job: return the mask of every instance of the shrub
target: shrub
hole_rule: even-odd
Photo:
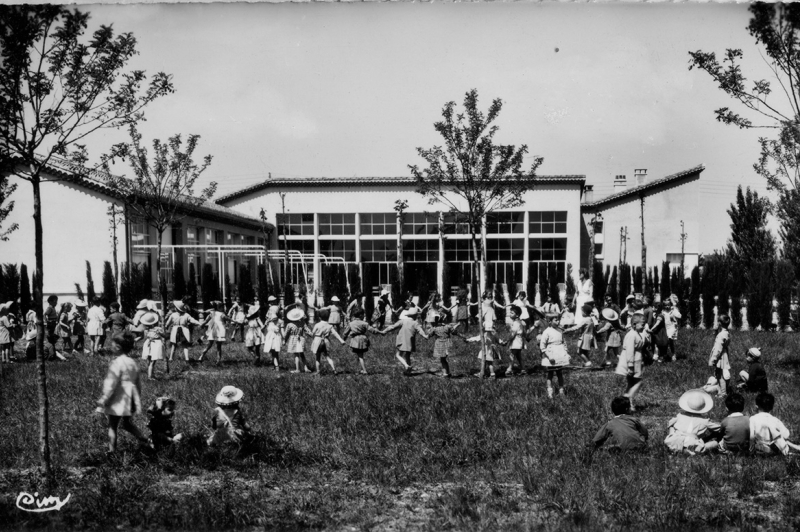
[[[349,295],[349,299],[359,292],[363,292],[362,285],[362,281],[360,277],[358,264],[347,264],[349,285],[348,289]]]
[[[614,266],[611,274],[608,292],[610,296],[613,303],[620,305],[618,290],[618,277],[617,266]]]
[[[714,299],[717,292],[717,276],[718,264],[716,258],[709,257],[705,259],[703,268],[701,274],[701,285],[703,316],[703,323],[706,329],[711,329],[714,324],[714,315],[713,311],[715,302]]]
[[[294,287],[291,283],[286,283],[283,287],[283,301],[284,299],[283,306],[287,307],[295,302],[295,295]]]
[[[540,304],[544,304],[546,301],[547,295],[549,291],[549,285],[547,277],[548,272],[546,267],[544,268],[537,268],[539,271],[537,288],[539,294]],[[535,299],[535,292],[533,296]]]
[[[32,298],[30,281],[27,266],[23,263],[20,267],[20,310],[21,316],[25,316],[30,308],[32,308]]]
[[[659,288],[662,301],[666,300],[671,294],[670,277],[671,270],[670,269],[670,263],[666,261],[662,262],[661,277],[659,285]]]
[[[195,267],[194,261],[189,263],[189,278],[187,282],[187,291],[186,295],[188,299],[189,305],[193,308],[197,307],[198,298],[198,294],[197,275]]]
[[[536,293],[536,287],[538,275],[538,266],[534,264],[529,264],[528,275],[526,281],[526,294],[531,302],[535,301]],[[571,268],[568,272],[568,279],[571,272]]]
[[[211,308],[211,302],[218,299],[218,286],[215,282],[215,275],[211,264],[206,262],[203,266],[201,280],[201,288],[203,304],[204,308],[207,309]]]
[[[183,271],[183,265],[179,262],[174,263],[172,279],[173,289],[173,300],[183,300],[187,292],[186,280]]]
[[[104,261],[102,279],[103,293],[102,291],[101,300],[102,303],[107,309],[111,303],[117,301],[117,291],[111,264],[109,261]]]
[[[634,293],[643,293],[643,271],[641,267],[637,266],[634,270],[634,277],[633,281],[634,285]]]
[[[695,266],[692,271],[691,276],[691,293],[689,303],[689,321],[691,326],[696,328],[700,326],[701,322],[700,307],[700,292],[701,288],[700,283],[701,280],[699,266]],[[672,281],[673,286],[676,282],[676,272],[673,272]]]
[[[567,266],[566,291],[566,304],[571,305],[576,292],[576,288],[573,275],[573,271],[571,263],[568,263]]]
[[[20,296],[20,275],[16,264],[9,263],[4,266],[4,268],[0,268],[5,270],[3,277],[4,279],[3,296],[2,300],[16,302]]]
[[[237,292],[238,296],[244,304],[250,304],[254,301],[256,296],[251,270],[249,264],[239,264],[239,270]]]
[[[558,285],[557,267],[555,263],[551,263],[550,267],[552,271],[549,276],[549,285],[550,283],[549,296],[552,298],[553,302],[561,303],[560,298],[560,291]]]
[[[775,296],[778,306],[777,310],[779,327],[782,329],[790,325],[791,303],[795,273],[794,265],[788,260],[778,260],[775,266]]]
[[[452,287],[451,268],[448,261],[443,262],[442,275],[442,301],[443,305],[449,307],[452,303],[451,304],[452,294]]]
[[[619,277],[619,306],[623,305],[627,297],[631,292],[631,279],[630,266],[625,263],[620,264]]]
[[[603,296],[605,292],[605,287],[602,263],[598,262],[594,262],[592,268],[592,277],[593,289],[592,296],[595,302],[599,303],[603,300]],[[544,303],[545,299],[541,302]]]
[[[763,330],[770,329],[772,322],[772,292],[773,282],[772,278],[773,266],[772,261],[761,261],[751,263],[746,277],[747,283],[747,315],[748,323],[751,329],[755,329],[760,326]]]
[[[86,268],[87,288],[86,292],[87,298],[87,302],[90,306],[95,299],[96,295],[92,274],[91,266],[88,260],[86,262]]]

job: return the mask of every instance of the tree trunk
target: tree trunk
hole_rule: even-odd
[[[644,209],[644,198],[642,195],[640,204],[641,212],[641,241],[642,245],[641,258],[641,266],[644,272],[646,270],[647,263],[646,258],[647,250],[645,242],[645,232]]]
[[[37,332],[36,347],[38,380],[39,424],[40,438],[39,442],[41,466],[42,466],[45,486],[48,490],[52,483],[52,476],[49,437],[49,402],[47,388],[47,382],[45,348],[45,330],[43,316],[43,233],[41,203],[40,183],[38,171],[31,176],[31,182],[33,187],[34,205],[33,213],[35,234],[35,268],[33,298],[33,305],[36,313],[37,323]]]
[[[403,233],[403,213],[398,210],[396,223],[397,229],[397,241],[396,243],[397,261],[399,292],[401,299],[405,297],[405,284],[403,252],[403,245],[402,241]]]
[[[117,223],[116,222],[117,218],[116,211],[112,211],[112,252],[113,256],[114,276],[115,288],[119,294],[119,280],[118,257]],[[112,204],[112,210],[114,207]]]
[[[482,297],[478,297],[478,306],[479,310],[478,315],[480,340],[481,342],[481,354],[480,377],[482,380],[485,376],[485,368],[487,351],[484,333]],[[473,252],[474,268],[475,268],[474,273],[477,274],[481,266],[481,262],[485,261],[485,252],[483,258],[479,259],[477,248],[477,241],[474,224],[471,231],[471,236]],[[475,285],[480,287],[480,282]]]
[[[156,228],[157,232],[157,248],[156,267],[159,299],[162,304],[162,311],[166,315],[167,304],[166,300],[167,294],[162,291],[161,274],[161,254],[163,238],[163,232],[160,228]]]

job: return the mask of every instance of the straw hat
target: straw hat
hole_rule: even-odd
[[[269,297],[268,295],[267,301],[270,302],[277,301],[276,297],[272,295],[270,295]]]
[[[251,319],[255,317],[259,314],[260,310],[260,306],[258,305],[254,305],[249,308],[248,312],[247,319]]]
[[[761,352],[760,348],[757,347],[753,347],[748,350],[747,355],[757,360],[761,358]]]
[[[138,304],[136,308],[138,310],[143,310],[147,308],[148,306],[149,300],[147,299],[142,299]]]
[[[159,322],[159,316],[153,312],[149,312],[145,314],[140,318],[140,323],[146,326],[153,326]]]
[[[331,302],[338,302],[341,300],[337,297],[339,296],[334,296],[331,298]]]
[[[698,414],[708,413],[713,408],[714,404],[713,398],[706,392],[700,389],[686,391],[679,399],[679,407],[686,412]]]
[[[85,308],[87,307],[87,303],[83,300],[79,300],[75,302],[75,306],[81,308]]]
[[[223,387],[216,397],[215,402],[219,407],[232,406],[240,402],[243,397],[243,391],[233,386],[228,385],[228,386]]]
[[[612,321],[618,320],[619,316],[615,310],[610,308],[604,308],[601,312],[602,316],[607,320]]]
[[[173,304],[178,311],[184,311],[185,309],[185,305],[182,301],[178,300],[174,300],[176,301],[173,301]]]
[[[305,313],[301,309],[293,308],[288,312],[286,316],[289,321],[297,321],[302,319],[305,317]]]

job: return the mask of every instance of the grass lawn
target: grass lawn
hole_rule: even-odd
[[[289,375],[293,360],[282,354],[283,372],[255,366],[241,343],[226,346],[226,361],[219,369],[209,360],[191,368],[178,361],[168,377],[159,365],[157,381],[142,380],[145,408],[158,394],[167,393],[177,399],[176,429],[188,438],[180,447],[153,455],[140,452],[133,438],[121,431],[119,457],[107,459],[105,418],[93,411],[110,358],[84,355],[69,362],[49,363],[53,459],[59,483],[53,495],[72,498],[59,512],[25,513],[14,507],[19,491],[36,492],[38,432],[35,366],[28,363],[4,365],[0,400],[0,528],[181,529],[238,528],[364,530],[749,529],[790,530],[800,529],[800,458],[706,457],[672,456],[662,444],[668,419],[678,413],[677,400],[683,391],[703,385],[711,372],[706,365],[713,339],[711,332],[683,330],[677,345],[687,360],[647,367],[637,413],[651,433],[649,453],[629,456],[590,451],[588,445],[595,432],[610,416],[610,400],[624,391],[624,379],[607,370],[578,370],[567,373],[567,395],[548,400],[543,375],[532,370],[527,376],[484,381],[469,376],[478,369],[477,345],[454,341],[457,354],[450,361],[457,378],[446,380],[432,376],[440,364],[431,356],[432,344],[420,338],[415,376],[403,377],[393,358],[393,336],[375,338],[367,362],[372,375],[358,376],[357,360],[337,342],[334,357],[345,374]],[[800,440],[800,334],[732,332],[732,363],[736,373],[743,368],[746,347],[761,346],[776,404],[775,413]],[[207,451],[203,445],[216,393],[227,383],[245,390],[244,411],[264,442],[247,456]],[[710,415],[719,421],[726,413],[719,400]],[[134,417],[140,428],[146,426],[146,416]],[[753,397],[748,396],[747,411],[754,410]],[[525,362],[532,368],[535,362],[529,354]]]

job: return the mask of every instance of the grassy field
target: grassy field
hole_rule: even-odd
[[[457,377],[449,381],[432,376],[439,362],[430,356],[432,344],[421,339],[415,376],[403,377],[393,359],[393,337],[376,338],[367,364],[374,375],[357,376],[357,362],[344,347],[336,347],[334,355],[345,375],[293,375],[254,365],[241,344],[226,347],[227,363],[218,369],[209,361],[192,368],[177,362],[172,375],[143,383],[143,400],[148,406],[157,394],[170,393],[178,402],[176,429],[189,438],[181,447],[154,455],[140,452],[132,437],[121,432],[118,458],[106,458],[104,417],[93,412],[109,358],[87,356],[49,366],[53,456],[59,484],[53,495],[72,498],[60,512],[29,514],[14,507],[19,491],[35,492],[38,438],[34,364],[14,364],[3,367],[0,446],[0,528],[250,529],[411,530],[518,530],[695,529],[797,530],[800,526],[800,457],[776,458],[671,456],[663,445],[668,419],[676,414],[679,394],[705,383],[710,371],[706,364],[713,338],[708,331],[682,331],[677,345],[687,360],[647,367],[638,414],[652,434],[649,453],[627,456],[591,451],[588,445],[597,429],[610,417],[610,400],[624,391],[624,379],[608,371],[577,370],[567,374],[567,394],[552,401],[546,397],[543,375],[533,370],[534,359],[525,359],[532,371],[526,376],[482,381],[468,375],[478,369],[477,346],[457,341],[451,364]],[[736,372],[744,366],[744,349],[754,345],[762,347],[779,418],[800,437],[800,335],[734,331],[732,363]],[[203,444],[216,392],[228,383],[245,390],[244,411],[264,441],[245,456],[208,451]],[[717,403],[711,417],[724,418],[724,405]],[[146,424],[146,416],[135,417],[140,428]],[[284,370],[294,363],[283,355]]]

